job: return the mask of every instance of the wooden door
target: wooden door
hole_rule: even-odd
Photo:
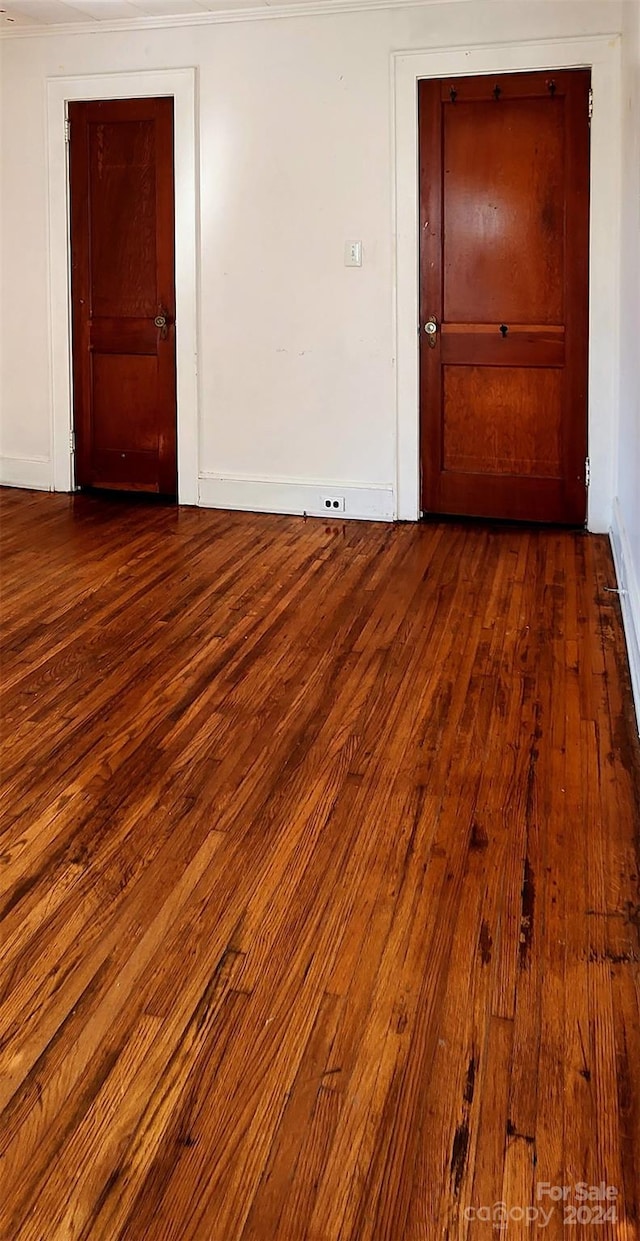
[[[73,103],[69,105],[70,151],[74,419],[76,442],[76,481],[79,486],[155,492],[174,496],[177,489],[174,233],[173,106],[171,97]]]
[[[420,181],[420,316],[422,507],[425,512],[582,524],[586,515],[588,295],[589,70],[422,81],[419,87]]]

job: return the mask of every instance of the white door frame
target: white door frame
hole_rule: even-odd
[[[420,79],[492,73],[591,67],[594,108],[591,127],[589,399],[588,435],[591,478],[588,496],[588,529],[608,533],[612,515],[618,399],[621,131],[620,120],[620,35],[605,35],[593,37],[395,53],[392,58],[395,163],[394,220],[396,275],[395,320],[397,372],[396,403],[397,420],[396,457],[397,512],[399,519],[416,520],[420,515],[419,349],[419,203],[417,85]]]
[[[68,151],[64,129],[69,101],[162,96],[174,96],[176,336],[178,500],[184,504],[198,504],[197,270],[196,263],[197,214],[195,68],[163,70],[52,78],[47,79],[49,305],[52,394],[51,428],[54,490],[69,492],[74,486],[71,431],[73,426],[71,348],[69,188]]]

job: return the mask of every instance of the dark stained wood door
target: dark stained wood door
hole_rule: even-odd
[[[425,512],[581,524],[586,516],[588,333],[589,70],[423,81],[419,88],[420,182],[420,315],[422,506]]]
[[[76,441],[76,481],[78,486],[155,492],[174,496],[177,490],[174,226],[173,98],[155,98],[70,103],[70,154],[74,417]]]

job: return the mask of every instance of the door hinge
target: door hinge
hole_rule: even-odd
[[[69,445],[71,453],[75,453],[76,447],[76,438],[75,431],[71,429],[69,439]]]
[[[586,487],[589,487],[591,478],[590,463],[590,458],[586,456],[585,463],[585,483]]]
[[[593,89],[594,88],[590,87],[588,97],[588,119],[590,125],[593,113]]]
[[[70,122],[69,118],[65,118],[64,125],[64,133],[65,143],[70,143]]]

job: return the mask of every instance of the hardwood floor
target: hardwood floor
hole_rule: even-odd
[[[400,527],[133,505],[87,498],[4,492],[2,499],[4,649],[1,1219],[9,1240],[406,1241],[503,1235],[492,1204],[504,1201],[510,1237],[640,1238],[640,1030],[639,759],[613,569],[606,539],[566,532],[441,523]],[[610,1186],[617,1196],[582,1203],[578,1183]],[[568,1188],[563,1204],[544,1186]]]

